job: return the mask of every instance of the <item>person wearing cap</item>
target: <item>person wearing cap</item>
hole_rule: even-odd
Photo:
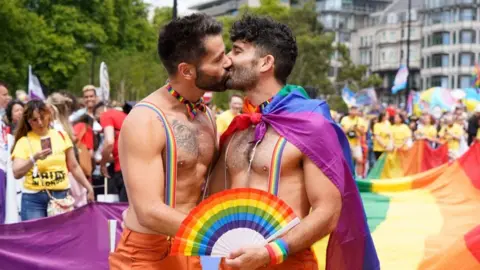
[[[359,117],[358,105],[352,105],[349,110],[349,114],[347,116],[343,117],[340,124],[344,132],[347,136],[350,146],[352,152],[352,156],[355,161],[356,169],[358,175],[362,175],[363,173],[362,167],[363,159],[362,147],[359,139],[365,134],[367,127],[366,121]]]
[[[468,123],[468,127],[467,131],[468,135],[468,145],[471,145],[474,141],[477,136],[477,140],[478,138],[478,130],[480,127],[480,123],[479,125],[480,119],[480,104],[478,104],[475,109],[473,114],[469,120]]]

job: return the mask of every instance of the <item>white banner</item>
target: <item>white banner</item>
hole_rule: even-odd
[[[98,95],[105,104],[109,101],[110,93],[110,88],[108,71],[107,66],[105,62],[101,62],[100,69],[100,93],[97,93],[97,97]]]

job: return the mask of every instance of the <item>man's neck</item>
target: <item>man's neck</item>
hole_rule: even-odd
[[[267,82],[261,83],[259,82],[254,88],[248,89],[246,90],[246,94],[249,100],[254,106],[258,106],[264,102],[268,100],[277,94],[277,93],[285,86],[275,81],[271,81],[273,82]]]
[[[196,87],[190,87],[177,81],[174,79],[170,79],[169,83],[175,91],[181,95],[182,97],[188,101],[192,102],[196,102],[197,101],[204,95],[205,91],[201,90]]]

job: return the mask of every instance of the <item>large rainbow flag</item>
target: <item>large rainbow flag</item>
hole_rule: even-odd
[[[368,174],[367,179],[384,179],[397,178],[421,173],[440,166],[448,162],[448,146],[444,144],[435,149],[431,147],[429,143],[425,140],[420,140],[415,142],[411,148],[407,150],[399,150],[392,152],[387,152],[382,155]]]
[[[416,175],[396,179],[384,180],[357,180],[367,215],[368,225],[371,231],[380,261],[381,269],[396,270],[425,269],[454,269],[470,270],[480,269],[480,197],[480,143],[477,142],[460,158],[455,161]],[[317,256],[324,256],[326,239],[315,245],[314,249]]]

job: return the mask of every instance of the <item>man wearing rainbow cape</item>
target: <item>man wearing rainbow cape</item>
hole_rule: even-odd
[[[246,187],[267,190],[287,203],[302,221],[287,233],[264,247],[242,249],[231,253],[229,257],[221,262],[220,269],[256,269],[264,266],[268,269],[319,269],[314,256],[310,250],[310,246],[325,236],[330,235],[327,251],[326,267],[333,270],[380,269],[379,263],[366,221],[365,214],[359,193],[352,175],[353,169],[348,143],[341,129],[331,119],[328,106],[325,102],[310,99],[301,87],[286,84],[286,80],[293,68],[297,55],[297,46],[291,30],[287,26],[266,18],[246,16],[234,24],[231,30],[233,49],[228,55],[232,62],[226,88],[245,90],[253,113],[237,116],[221,138],[222,153],[213,173],[210,185],[211,192],[219,191],[226,186],[230,188]]]

